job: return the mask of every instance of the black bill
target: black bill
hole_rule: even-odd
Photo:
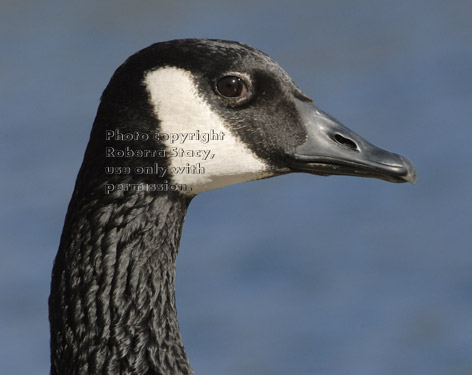
[[[312,103],[299,101],[297,105],[299,113],[307,131],[307,138],[305,142],[290,152],[290,166],[293,171],[305,172],[320,175],[345,175],[376,178],[398,183],[405,182],[416,183],[416,169],[410,161],[402,156],[376,147],[320,110]]]

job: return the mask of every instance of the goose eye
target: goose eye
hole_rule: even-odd
[[[247,86],[241,78],[234,76],[226,76],[222,78],[217,82],[217,89],[219,93],[223,96],[228,97],[239,97],[245,95],[247,92]]]

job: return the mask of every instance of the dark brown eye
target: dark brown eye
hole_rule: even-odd
[[[239,97],[245,95],[247,92],[247,86],[241,78],[234,76],[226,76],[222,78],[217,82],[217,89],[220,94],[226,97]]]

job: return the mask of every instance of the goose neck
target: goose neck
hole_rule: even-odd
[[[184,197],[167,195],[155,196],[135,193],[125,199],[114,197],[106,204],[90,201],[83,203],[71,203],[53,272],[50,304],[52,375],[77,374],[188,374],[192,372],[184,350],[177,320],[174,287],[176,259],[186,210],[189,202]]]

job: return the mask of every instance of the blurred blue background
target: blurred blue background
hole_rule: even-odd
[[[186,37],[209,37],[243,41],[271,55],[318,105],[375,144],[411,158],[419,170],[417,186],[364,179],[292,175],[234,186],[200,195],[191,204],[182,239],[177,272],[177,304],[185,346],[196,374],[429,374],[472,374],[472,201],[471,197],[472,171],[472,2],[456,0],[338,1],[158,1],[46,2],[4,0],[0,6],[0,164],[1,168],[0,195],[0,374],[47,374],[49,370],[47,303],[51,270],[67,207],[101,94],[114,70],[132,53],[154,42]]]

